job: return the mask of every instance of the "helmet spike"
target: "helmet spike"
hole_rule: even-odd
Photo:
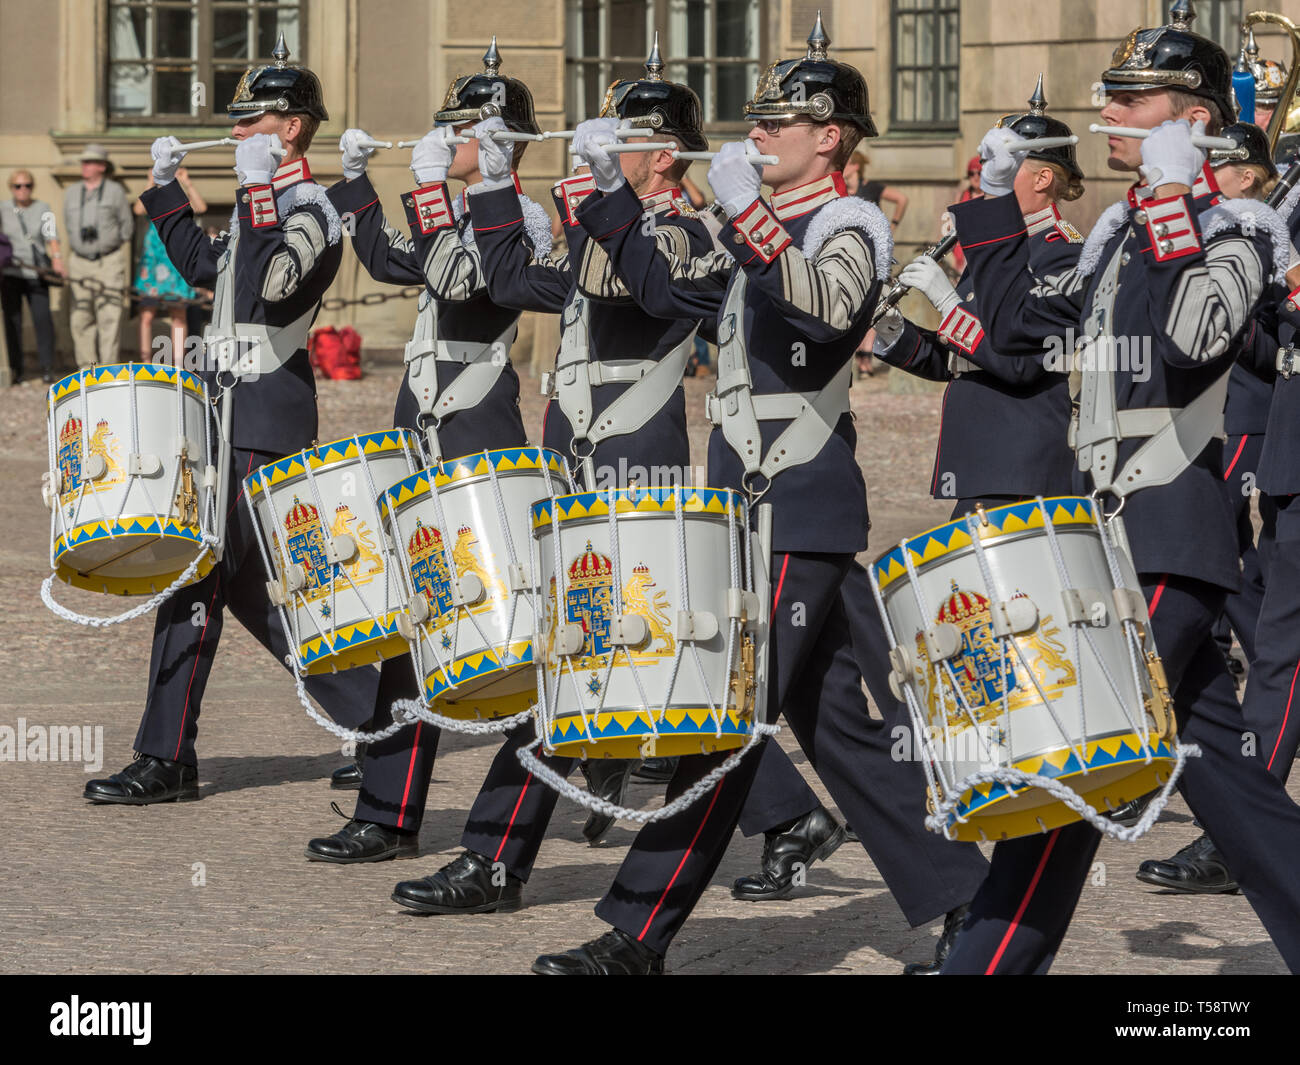
[[[664,66],[659,49],[659,33],[655,30],[651,51],[645,63],[646,80],[653,81],[661,81]]]
[[[826,60],[827,52],[831,42],[824,27],[820,8],[817,13],[815,24],[807,40],[808,49],[806,58],[818,60]]]
[[[272,56],[277,66],[284,67],[287,63],[289,56],[289,52],[286,44],[283,30],[280,30],[274,47],[272,51]]]
[[[1259,49],[1252,26],[1246,32],[1245,51],[1247,56],[1252,63],[1258,59],[1259,55]]]
[[[1197,16],[1191,0],[1175,0],[1170,9],[1170,24],[1174,30],[1191,31],[1191,24]]]
[[[1045,113],[1048,105],[1044,93],[1044,74],[1040,71],[1035,89],[1028,101],[1030,109],[1029,113],[1039,117]]]
[[[489,46],[483,57],[484,69],[484,73],[491,75],[498,74],[502,62],[500,54],[497,47],[497,36],[493,35]]]

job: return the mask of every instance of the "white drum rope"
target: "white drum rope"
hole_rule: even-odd
[[[211,554],[216,544],[215,538],[205,534],[203,540],[204,547],[195,558],[177,578],[163,590],[127,612],[111,617],[101,617],[79,614],[59,604],[53,597],[51,588],[57,574],[52,573],[45,578],[41,586],[41,599],[57,617],[85,626],[101,628],[129,621],[152,612],[178,590],[191,582],[204,558]]]
[[[531,708],[513,715],[490,720],[476,720],[451,718],[434,712],[416,700],[399,699],[392,703],[391,709],[395,718],[400,714],[408,715],[412,721],[417,719],[444,729],[470,735],[484,735],[509,731],[528,720],[534,715]]]
[[[538,779],[561,795],[596,813],[643,825],[663,820],[683,811],[709,792],[726,774],[739,765],[741,761],[761,740],[780,731],[780,726],[755,724],[753,733],[743,747],[731,755],[676,799],[660,808],[635,810],[612,803],[574,785],[540,761],[532,752],[542,743],[540,738],[516,752],[520,763]]]
[[[966,777],[957,785],[953,796],[937,804],[934,812],[926,817],[926,828],[952,839],[947,822],[960,803],[960,796],[970,789],[985,784],[995,783],[1007,786],[1037,787],[1050,794],[1107,837],[1123,842],[1133,842],[1145,834],[1162,813],[1183,770],[1187,759],[1202,756],[1198,745],[1175,743],[1174,750],[1177,760],[1168,779],[1157,796],[1152,800],[1137,823],[1129,827],[1122,826],[1101,814],[1066,784],[1057,779],[1008,768],[977,772]]]

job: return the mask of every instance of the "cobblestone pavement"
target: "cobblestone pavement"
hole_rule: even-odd
[[[93,775],[77,763],[0,761],[0,803],[6,826],[0,877],[0,972],[522,972],[539,952],[574,946],[605,928],[591,913],[633,834],[620,825],[598,849],[581,842],[579,808],[562,801],[520,913],[462,918],[413,916],[388,900],[394,881],[432,873],[454,853],[469,804],[496,747],[492,740],[449,736],[442,743],[417,860],[347,867],[308,863],[302,855],[307,839],[339,828],[330,799],[349,809],[353,795],[329,792],[327,774],[343,762],[336,741],[304,716],[284,673],[236,623],[227,624],[205,704],[199,743],[202,802],[139,808],[87,805],[80,796],[86,778],[114,772],[127,762],[143,699],[152,624],[146,618],[100,633],[58,621],[40,603],[38,588],[47,566],[47,514],[39,498],[45,446],[43,389],[29,383],[0,394],[0,447],[5,505],[0,511],[0,598],[6,609],[0,645],[0,726],[86,725],[103,727],[102,764]],[[937,928],[909,930],[864,850],[851,844],[809,872],[809,884],[788,901],[754,905],[731,900],[730,881],[756,866],[760,842],[737,837],[695,914],[668,955],[669,970],[687,973],[898,972],[903,962],[929,957]],[[1104,844],[1055,971],[1071,973],[1277,973],[1284,967],[1243,897],[1166,897],[1139,885],[1131,874],[1143,858],[1167,856],[1197,834],[1187,810],[1176,800],[1155,831],[1135,845]],[[873,510],[872,552],[945,519],[948,507],[926,498],[940,396],[890,394],[879,376],[854,389],[861,457]],[[399,369],[381,364],[358,383],[321,383],[322,440],[388,426]],[[703,461],[702,397],[712,379],[688,380],[698,463]],[[64,602],[106,614],[121,603],[59,587]],[[541,426],[535,381],[524,379],[526,423]],[[629,797],[637,805],[655,801],[655,789],[637,784]],[[779,739],[809,771],[788,733]]]

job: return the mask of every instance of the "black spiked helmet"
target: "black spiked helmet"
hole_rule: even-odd
[[[999,128],[1009,128],[1025,141],[1046,137],[1070,137],[1074,134],[1067,124],[1046,114],[1047,104],[1043,88],[1043,74],[1039,73],[1035,90],[1028,101],[1029,111],[1022,114],[1004,116],[997,124]],[[1061,165],[1074,179],[1083,180],[1084,175],[1077,162],[1075,146],[1069,145],[1028,151],[1027,157]]]
[[[1232,63],[1223,49],[1213,41],[1191,31],[1190,26],[1196,16],[1190,0],[1177,0],[1170,9],[1170,24],[1155,28],[1133,30],[1114,52],[1110,67],[1102,75],[1104,92],[1112,93],[1138,91],[1145,89],[1174,89],[1209,100],[1217,104],[1225,122],[1235,119],[1237,112],[1231,92]]]
[[[524,82],[499,74],[501,59],[494,35],[483,58],[484,68],[482,72],[453,79],[441,107],[434,116],[435,124],[444,125],[471,121],[476,122],[494,113],[500,116],[509,130],[537,134],[540,130],[535,118],[533,98]],[[482,109],[490,104],[497,111],[484,114]]]
[[[1225,127],[1219,135],[1233,141],[1238,146],[1233,150],[1210,150],[1208,160],[1210,165],[1216,168],[1225,164],[1255,165],[1264,169],[1270,179],[1278,175],[1272,158],[1266,133],[1259,126],[1249,123],[1235,123]]]
[[[607,91],[598,116],[632,120],[632,124],[676,139],[687,151],[706,151],[709,143],[702,131],[702,109],[698,96],[688,86],[664,80],[662,76],[663,67],[656,31],[651,52],[645,63],[645,78],[614,81]]]
[[[861,73],[850,65],[827,58],[830,38],[826,35],[819,10],[814,28],[808,39],[808,51],[806,57],[780,61],[771,65],[760,78],[752,100],[744,105],[744,117],[751,120],[792,118],[808,115],[818,122],[845,121],[857,125],[867,137],[877,137],[877,130],[870,115],[867,84]]]
[[[1287,77],[1287,67],[1282,63],[1267,59],[1261,59],[1253,28],[1247,29],[1247,38],[1244,50],[1248,68],[1254,76],[1256,89],[1256,103],[1274,107],[1279,103]]]
[[[310,69],[288,63],[289,54],[282,31],[272,52],[274,62],[269,65],[248,68],[240,79],[228,108],[229,117],[237,120],[257,116],[267,112],[286,114],[305,114],[322,121],[328,121],[328,115],[323,102],[323,93],[318,77]]]

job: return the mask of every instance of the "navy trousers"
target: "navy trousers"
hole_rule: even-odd
[[[1230,649],[1234,632],[1249,663],[1253,665],[1256,655],[1256,631],[1264,596],[1265,580],[1256,541],[1250,506],[1255,473],[1263,449],[1264,433],[1230,436],[1223,447],[1227,465],[1225,476],[1233,501],[1237,524],[1239,550],[1242,567],[1240,588],[1227,596],[1223,615],[1216,624],[1215,637],[1225,655]]]
[[[243,476],[283,456],[234,448],[232,454],[226,549],[221,562],[203,579],[178,591],[160,606],[156,616],[146,703],[134,745],[139,753],[196,766],[195,744],[199,713],[227,609],[284,666],[289,647],[277,608],[270,602],[265,587],[268,579],[243,496]],[[372,716],[380,676],[374,668],[364,667],[306,679],[307,691],[337,723],[354,729],[365,725]]]
[[[1243,740],[1245,725],[1235,693],[1235,685],[1210,631],[1223,609],[1224,590],[1190,578],[1145,574],[1141,578],[1151,617],[1151,627],[1174,696],[1180,739],[1201,746],[1202,757],[1189,760],[1178,787],[1199,821],[1218,845],[1228,866],[1292,971],[1300,971],[1300,808]],[[989,876],[980,889],[943,970],[945,974],[1045,973],[1052,963],[1075,910],[1101,838],[1096,830],[1082,821],[1045,834],[1001,842],[995,846]]]
[[[920,828],[926,802],[920,764],[885,759],[892,775],[872,775],[870,754],[879,729],[867,712],[844,599],[844,581],[854,563],[852,556],[790,553],[774,557],[775,605],[770,649],[769,706],[779,710],[838,806],[858,831],[870,855],[912,926],[923,924],[968,901],[985,874],[987,866],[974,844],[952,844]],[[596,907],[597,916],[663,954],[709,883],[732,836],[760,762],[751,756],[714,786],[710,792],[676,816],[645,826],[638,834],[609,891]],[[669,801],[708,774],[726,755],[683,757],[668,790]],[[893,853],[873,841],[890,836],[908,840],[908,853]],[[929,866],[919,885],[902,885],[918,864]]]

